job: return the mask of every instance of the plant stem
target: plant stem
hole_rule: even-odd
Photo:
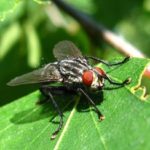
[[[70,5],[66,3],[62,0],[50,0],[52,1],[61,9],[71,16],[78,22],[80,23],[80,24],[86,32],[91,40],[94,42],[99,40],[103,40],[109,44],[117,49],[117,50],[125,55],[132,57],[146,58],[145,57],[145,55],[138,49],[124,39],[112,32],[102,25],[103,24],[98,23],[82,12],[76,9]],[[148,66],[144,74],[145,76],[150,77],[150,66]]]

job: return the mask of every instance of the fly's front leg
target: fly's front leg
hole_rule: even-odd
[[[85,96],[90,103],[90,105],[91,103],[94,108],[96,113],[97,113],[98,117],[100,120],[104,120],[105,118],[100,111],[96,106],[96,105],[93,101],[87,94],[83,89],[79,88],[77,90]]]
[[[114,63],[110,63],[106,61],[100,59],[92,56],[86,56],[87,59],[91,59],[104,64],[108,66],[112,66],[119,65],[125,63],[129,60],[130,57],[126,57],[121,61]]]
[[[42,86],[40,90],[47,98],[51,100],[60,117],[60,120],[59,125],[55,132],[52,134],[51,139],[51,140],[55,139],[56,135],[58,134],[61,129],[63,125],[63,114],[58,105],[53,97],[52,92],[53,91],[57,90],[56,89],[61,91],[62,89],[63,91],[64,87],[56,87]]]
[[[111,79],[109,76],[105,75],[104,78],[109,81],[109,83],[116,85],[124,86],[125,85],[129,84],[131,82],[131,78],[129,78],[120,83],[121,82],[117,82]]]

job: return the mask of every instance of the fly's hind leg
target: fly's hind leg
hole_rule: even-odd
[[[63,114],[55,100],[52,94],[54,91],[58,92],[56,91],[60,92],[66,89],[64,88],[66,87],[54,87],[46,86],[42,86],[40,89],[41,93],[45,96],[46,96],[47,99],[51,100],[60,117],[60,120],[59,125],[55,132],[52,134],[51,139],[51,140],[55,139],[55,138],[61,129],[63,125]]]
[[[45,98],[44,99],[37,102],[37,104],[41,105],[42,104],[49,102],[50,102],[50,99],[48,94],[47,96],[47,91],[48,91],[52,92],[50,93],[55,95],[64,94],[66,91],[66,87],[62,86],[60,86],[56,87],[47,85],[44,85],[39,89],[42,94],[43,94]]]

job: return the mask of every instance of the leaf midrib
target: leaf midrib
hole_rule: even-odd
[[[71,121],[71,120],[73,117],[76,110],[76,108],[79,102],[80,98],[79,96],[78,98],[76,98],[75,104],[71,112],[70,113],[70,114],[67,120],[62,132],[60,136],[59,135],[59,139],[58,139],[56,144],[54,148],[54,150],[58,150],[59,146],[60,145],[67,130]]]

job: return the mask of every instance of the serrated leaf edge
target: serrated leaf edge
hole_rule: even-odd
[[[132,87],[131,88],[130,90],[132,94],[133,92],[134,96],[137,90],[142,90],[143,91],[140,97],[140,100],[145,101],[147,101],[149,99],[150,95],[150,94],[146,95],[146,87],[142,86],[141,83],[142,78],[145,71],[148,65],[149,67],[150,63],[148,62],[141,73],[139,78],[138,81],[137,85],[136,85]]]
[[[101,135],[100,128],[97,127],[97,121],[96,121],[94,116],[93,115],[92,108],[90,106],[89,104],[90,111],[91,117],[94,123],[96,129],[100,137],[100,141],[101,141],[105,150],[109,149],[107,147],[104,139]]]

